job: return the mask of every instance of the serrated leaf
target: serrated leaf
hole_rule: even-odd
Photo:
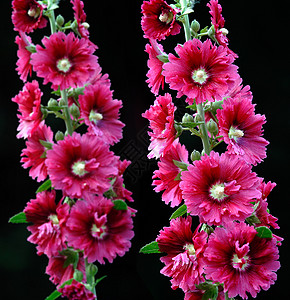
[[[36,193],[42,192],[48,190],[50,187],[51,189],[51,180],[50,179],[46,180],[37,190]]]
[[[171,215],[169,220],[175,219],[176,218],[182,216],[187,213],[187,208],[185,204],[182,205]]]
[[[156,241],[152,241],[152,242],[144,246],[140,249],[139,253],[148,254],[157,253],[161,253],[159,249],[158,243]]]
[[[114,205],[114,209],[119,210],[127,210],[128,208],[127,204],[125,203],[126,202],[120,199],[117,199],[112,201]]]
[[[8,222],[11,223],[17,224],[20,223],[28,223],[27,218],[26,220],[26,216],[24,212],[21,212],[17,214],[10,218]]]
[[[257,232],[257,236],[261,238],[272,238],[273,236],[272,232],[271,231],[268,227],[264,226],[259,226],[261,227],[257,227],[255,228]]]

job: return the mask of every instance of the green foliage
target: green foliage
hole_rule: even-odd
[[[181,216],[182,216],[187,213],[187,208],[185,204],[182,205],[176,210],[175,211],[170,217],[170,220],[177,218]]]
[[[9,219],[9,223],[16,223],[14,224],[21,223],[28,223],[27,218],[26,220],[26,216],[24,212],[20,212]]]
[[[257,236],[261,238],[272,238],[273,236],[272,232],[271,231],[268,227],[264,226],[259,226],[261,227],[257,227],[255,228],[257,232]]]
[[[36,193],[42,192],[48,190],[50,187],[51,189],[51,180],[50,179],[46,180],[37,190]]]
[[[159,249],[159,247],[157,241],[152,241],[152,242],[142,247],[139,252],[144,254],[161,253]]]

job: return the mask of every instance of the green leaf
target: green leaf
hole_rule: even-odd
[[[183,171],[186,171],[189,164],[186,163],[181,161],[175,160],[173,160],[174,165],[176,166]]]
[[[185,204],[181,205],[170,217],[170,220],[174,219],[178,217],[182,216],[187,213],[187,208]]]
[[[14,224],[21,223],[28,223],[27,218],[26,220],[26,216],[24,212],[20,212],[9,219],[9,223],[16,223]]]
[[[157,55],[157,57],[161,62],[165,63],[169,62],[168,55],[166,54],[159,54],[161,55]]]
[[[65,268],[72,264],[74,266],[74,270],[75,268],[76,270],[79,259],[79,255],[78,251],[75,250],[71,248],[66,248],[60,252],[61,255],[66,256],[66,259],[63,265],[64,269]]]
[[[57,290],[55,290],[55,291],[51,293],[48,297],[45,298],[45,300],[54,300],[58,298],[58,297],[62,295],[62,293],[61,293]]]
[[[272,238],[273,236],[272,232],[271,231],[268,227],[264,226],[259,226],[261,227],[257,227],[255,228],[257,232],[257,236],[261,238]]]
[[[48,149],[52,149],[53,144],[49,142],[43,140],[39,140],[40,144],[46,148]]]
[[[158,243],[156,241],[152,241],[152,242],[144,246],[140,249],[139,253],[148,254],[157,253],[161,253],[159,249]]]
[[[118,199],[116,200],[111,201],[114,203],[114,209],[119,210],[127,210],[128,208],[127,204],[125,203],[126,202],[120,199]]]
[[[48,190],[51,186],[51,180],[49,179],[47,180],[37,189],[36,193],[42,192]]]
[[[212,285],[209,289],[206,290],[202,297],[202,300],[216,300],[218,296],[218,287],[216,285]]]
[[[94,286],[95,286],[101,281],[108,276],[106,275],[105,275],[100,278],[96,279]]]

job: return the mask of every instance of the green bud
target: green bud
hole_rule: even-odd
[[[59,24],[60,28],[64,23],[64,18],[60,15],[59,14],[56,18],[56,22],[58,26]]]
[[[66,102],[62,97],[59,101],[59,106],[66,106]]]
[[[213,24],[208,31],[208,36],[213,39],[215,40],[215,30]]]
[[[42,119],[44,119],[48,116],[48,112],[47,109],[46,109],[43,107],[41,107]]]
[[[194,122],[196,123],[201,122],[203,121],[202,117],[198,114],[196,114],[194,118]]]
[[[51,98],[48,102],[47,106],[50,107],[54,107],[58,106],[58,101],[56,100]]]
[[[187,113],[185,113],[182,119],[182,123],[187,123],[194,122],[194,120],[193,116]]]
[[[209,132],[213,134],[215,137],[218,133],[218,127],[216,122],[212,119],[210,119],[210,121],[206,123],[207,128]]]
[[[196,33],[200,30],[200,24],[196,19],[192,21],[191,26],[191,30]]]
[[[177,136],[175,137],[179,137],[182,133],[183,131],[183,127],[181,125],[175,124],[174,125],[174,126],[177,132]]]
[[[55,135],[55,140],[58,141],[65,139],[64,138],[64,133],[60,131],[57,131]]]
[[[74,102],[69,108],[69,110],[72,116],[76,119],[78,119],[80,116],[80,111],[78,107]]]
[[[73,276],[73,277],[76,281],[81,282],[83,279],[83,273],[77,269],[75,269]]]
[[[191,161],[200,160],[201,155],[199,151],[195,150],[192,151],[194,152],[192,152],[190,157],[191,159]]]

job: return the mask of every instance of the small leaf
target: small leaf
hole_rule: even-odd
[[[170,220],[174,219],[178,217],[182,216],[187,213],[187,208],[185,204],[181,205],[170,217]]]
[[[158,243],[156,241],[152,241],[152,242],[142,247],[139,252],[144,254],[161,253],[159,249]]]
[[[51,293],[48,297],[45,298],[45,300],[54,300],[58,298],[58,297],[62,295],[62,293],[61,293],[57,290],[55,290],[55,291]]]
[[[9,219],[9,223],[16,223],[14,224],[21,223],[28,223],[27,219],[26,221],[26,216],[24,212],[20,212]]]
[[[114,203],[114,209],[119,210],[127,210],[128,208],[127,204],[122,200],[120,199],[115,200],[111,201]]]
[[[96,279],[94,286],[95,286],[101,281],[108,276],[106,275],[105,275],[100,278]]]
[[[183,171],[186,171],[189,164],[186,163],[181,161],[175,160],[173,160],[174,165],[176,166]]]
[[[268,227],[264,226],[259,226],[261,227],[257,227],[255,228],[257,232],[257,236],[261,238],[272,238],[273,236],[272,232],[271,231]]]
[[[37,189],[36,193],[42,192],[48,190],[51,186],[51,180],[49,179],[47,180]]]
[[[165,63],[169,62],[168,55],[166,54],[159,54],[161,55],[157,55],[157,57],[161,62]]]
[[[52,149],[53,144],[49,142],[43,140],[39,140],[40,144],[46,148],[48,149]]]

